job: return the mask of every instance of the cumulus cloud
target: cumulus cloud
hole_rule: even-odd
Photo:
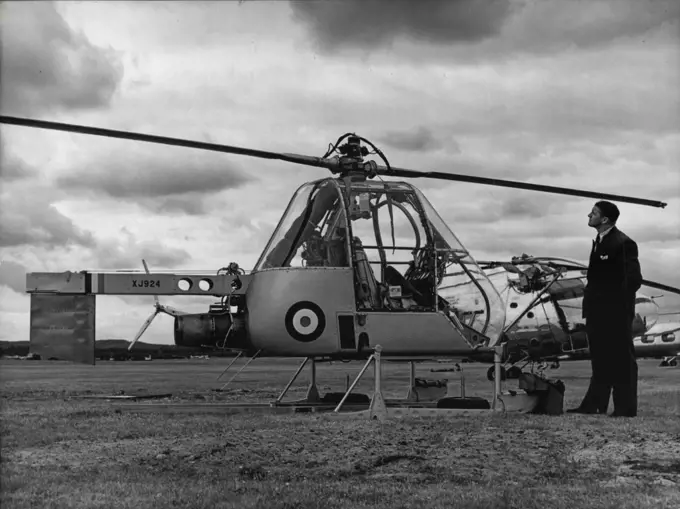
[[[505,200],[496,206],[497,214],[497,219],[531,218],[544,217],[550,211],[551,205],[555,204],[554,200],[544,195],[540,195],[530,200],[515,197]],[[487,207],[493,207],[493,204],[487,204]]]
[[[79,189],[103,193],[114,198],[132,199],[168,197],[193,193],[213,193],[225,190],[238,188],[254,180],[253,177],[238,170],[223,158],[209,154],[186,151],[165,150],[159,153],[148,150],[110,154],[103,153],[98,155],[102,160],[95,166],[88,166],[65,174],[57,178],[57,185],[71,190]],[[172,208],[172,201],[168,206]]]
[[[155,201],[150,201],[145,205],[152,211],[159,214],[167,214],[171,215],[178,214],[184,214],[192,216],[198,216],[206,214],[208,210],[205,196],[201,196],[200,193],[187,193],[187,195],[181,196],[171,196]]]
[[[78,263],[107,269],[138,266],[143,258],[159,267],[170,268],[180,265],[191,259],[190,254],[183,248],[171,245],[169,240],[158,238],[156,234],[141,239],[124,227],[119,229],[118,234],[105,233],[111,230],[110,225],[89,221],[84,228],[73,219],[79,216],[68,212],[68,207],[63,207],[64,201],[69,195],[48,183],[38,184],[27,179],[5,187],[0,198],[2,218],[0,225],[0,248],[17,256],[36,255],[40,258],[49,252],[51,257],[62,255],[70,257]],[[71,250],[78,247],[77,255]]]
[[[11,182],[36,176],[36,172],[35,169],[13,154],[8,151],[7,143],[4,138],[0,138],[0,178],[5,185]]]
[[[680,4],[674,0],[608,0],[566,1],[523,0],[517,3],[522,7],[515,10],[512,20],[506,25],[505,39],[508,49],[539,53],[567,50],[574,47],[584,49],[602,46],[624,38],[643,38],[656,28],[675,25],[680,15]]]
[[[0,261],[0,284],[8,287],[14,291],[23,294],[25,291],[25,277],[27,270],[22,264],[12,261],[6,260]]]
[[[239,189],[254,181],[254,177],[238,169],[224,157],[179,149],[158,151],[138,147],[124,153],[112,153],[103,150],[96,156],[99,162],[95,164],[82,160],[74,171],[69,171],[56,178],[56,183],[59,188],[70,193],[83,191],[93,197],[102,196],[134,203],[157,214],[184,214],[196,216],[207,213],[215,203],[215,196],[220,192]]]
[[[649,51],[630,52],[622,49],[604,54],[544,63],[538,68],[525,64],[506,64],[505,71],[513,75],[512,79],[498,81],[496,73],[484,68],[474,73],[453,73],[449,79],[438,78],[439,68],[420,72],[421,78],[428,81],[427,91],[416,80],[399,84],[405,93],[408,108],[420,107],[431,121],[430,127],[442,137],[454,137],[463,146],[465,137],[492,135],[519,148],[526,146],[535,149],[537,136],[544,142],[565,147],[575,143],[594,144],[596,151],[604,144],[608,146],[653,143],[649,136],[665,136],[677,131],[680,121],[680,99],[676,91],[680,78],[677,65],[669,67],[666,56]],[[639,75],[655,75],[654,83],[639,79]],[[455,115],[442,116],[442,111],[455,111]],[[624,82],[631,83],[624,86],[617,85]]]
[[[32,112],[48,109],[77,109],[94,108],[108,105],[122,78],[123,70],[117,54],[110,50],[94,46],[84,35],[71,28],[64,19],[53,2],[4,2],[0,8],[0,39],[2,44],[0,69],[3,77],[0,93],[2,108],[6,112]]]
[[[191,255],[184,249],[169,246],[159,241],[120,241],[107,240],[99,244],[97,253],[98,267],[102,269],[114,269],[142,267],[141,259],[145,259],[150,267],[174,268],[187,262],[191,259]]]
[[[1,198],[3,219],[0,223],[0,247],[21,246],[32,246],[53,247],[71,245],[86,247],[94,247],[95,243],[92,234],[77,227],[72,220],[60,212],[53,204],[44,201],[37,195],[24,192],[11,192],[5,191]]]
[[[170,269],[180,266],[191,259],[191,255],[184,249],[172,244],[172,239],[144,238],[140,239],[140,235],[133,234],[127,227],[121,227],[115,235],[110,235],[97,239],[96,248],[92,250],[92,257],[98,269],[123,269],[142,268],[142,259],[146,260],[151,270],[156,269]]]
[[[433,130],[425,126],[420,126],[416,129],[411,131],[388,131],[383,136],[378,139],[387,145],[401,150],[417,152],[432,151],[438,150],[445,145],[450,152],[460,152],[460,148],[454,138],[444,139],[433,132]]]
[[[398,37],[407,37],[417,40],[438,43],[465,42],[481,40],[498,33],[503,23],[511,12],[510,3],[500,0],[459,0],[454,2],[442,0],[424,0],[417,2],[406,0],[394,0],[388,3],[378,0],[349,0],[341,2],[327,0],[311,2],[305,1],[291,1],[293,17],[306,25],[322,51],[330,52],[345,47],[379,47],[391,44]]]
[[[293,18],[306,27],[319,49],[325,53],[336,53],[346,50],[376,51],[388,47],[399,52],[400,56],[422,61],[453,59],[457,61],[496,59],[503,56],[529,54],[545,54],[580,49],[591,49],[605,46],[621,39],[644,38],[656,29],[668,28],[669,33],[673,31],[680,16],[680,4],[674,0],[604,0],[570,1],[556,0],[468,1],[430,0],[421,2],[395,1],[387,5],[378,0],[368,1],[338,2],[328,0],[315,2],[291,1]],[[430,43],[425,51],[421,43]]]
[[[631,231],[631,236],[640,244],[646,244],[657,243],[661,244],[668,243],[675,243],[680,241],[680,225],[678,225],[667,227],[657,224],[650,224],[642,227],[638,226]]]

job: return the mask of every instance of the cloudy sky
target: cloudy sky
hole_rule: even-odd
[[[620,228],[638,242],[644,278],[680,287],[680,2],[672,0],[557,0],[361,1],[310,2],[4,2],[0,8],[2,51],[0,110],[7,114],[320,156],[338,136],[351,130],[377,143],[394,166],[479,175],[635,196],[669,202],[666,210],[621,203]],[[0,245],[0,339],[28,339],[29,299],[23,292],[26,271],[140,268],[142,257],[156,270],[216,270],[232,261],[251,268],[294,190],[305,181],[325,176],[324,170],[185,149],[2,125],[2,153]],[[594,200],[464,184],[427,181],[417,183],[465,245],[479,259],[504,259],[523,253],[586,260],[594,233],[586,224]],[[98,297],[97,338],[131,338],[152,309],[152,297]],[[144,341],[171,342],[172,319],[160,315],[144,336]],[[207,302],[165,297],[161,301],[188,310],[203,310]],[[667,297],[658,301],[680,310],[680,300]]]

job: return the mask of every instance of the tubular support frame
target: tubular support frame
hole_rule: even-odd
[[[346,400],[363,376],[368,368],[371,364],[376,358],[376,353],[381,350],[381,346],[376,346],[373,354],[371,354],[357,376],[350,386],[341,400],[336,407],[333,412],[338,413],[344,404]]]
[[[223,390],[255,359],[260,354],[261,350],[258,350],[234,375],[219,389]]]
[[[499,402],[505,411],[505,405],[502,399],[501,392],[502,388],[501,383],[501,369],[504,347],[503,345],[498,345],[494,347],[494,391],[492,403],[492,411],[497,411]]]
[[[219,375],[216,380],[219,381],[220,379],[231,367],[243,354],[243,351],[240,351],[238,354]]]
[[[300,374],[307,363],[310,359],[310,357],[306,357],[298,368],[293,376],[278,397],[275,401],[274,404],[280,403],[287,392]]]
[[[381,357],[381,346],[377,344],[374,354],[374,393],[369,408],[369,418],[372,419],[384,420],[387,416],[387,406],[382,394],[381,385],[382,372]]]

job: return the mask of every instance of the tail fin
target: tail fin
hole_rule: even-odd
[[[95,295],[56,294],[34,293],[31,297],[30,342],[30,353],[39,355],[43,359],[55,359],[95,365]]]

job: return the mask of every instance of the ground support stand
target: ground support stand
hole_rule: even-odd
[[[461,398],[422,398],[414,394],[415,376],[415,366],[411,363],[411,380],[409,392],[405,399],[388,399],[383,396],[381,355],[382,347],[378,345],[368,359],[337,405],[320,397],[316,382],[316,367],[314,358],[305,358],[291,379],[276,400],[269,403],[237,403],[216,405],[178,404],[125,405],[129,410],[142,411],[219,413],[224,414],[247,412],[289,413],[308,412],[320,412],[333,418],[363,418],[384,420],[390,417],[417,416],[425,417],[441,415],[462,416],[484,413],[527,412],[533,410],[538,403],[538,394],[513,391],[502,392],[501,372],[504,346],[493,347],[494,363],[493,398],[490,404],[485,399],[485,407],[467,407],[459,405],[442,404],[455,400],[459,403],[476,398],[465,398],[465,376],[461,372]],[[374,387],[370,402],[360,403],[348,402],[348,398],[372,363],[374,368]],[[283,398],[309,361],[312,360],[310,384],[305,398],[301,400],[284,402]],[[224,385],[223,389],[258,355],[256,354]]]
[[[386,400],[383,396],[381,386],[381,354],[382,348],[378,345],[354,381],[348,389],[344,397],[330,415],[334,418],[348,418],[365,417],[371,419],[384,420],[390,417],[414,416],[455,415],[469,415],[499,411],[506,412],[508,404],[504,401],[509,397],[501,394],[501,387],[500,372],[503,350],[502,346],[494,347],[494,365],[497,376],[495,377],[493,398],[490,408],[481,409],[473,408],[443,408],[438,406],[436,401],[419,402],[407,399],[403,400]],[[354,412],[341,412],[347,398],[372,363],[374,364],[374,389],[370,404],[368,409]],[[416,378],[413,366],[411,370],[412,379]],[[462,395],[465,396],[464,388],[462,384]]]
[[[275,401],[271,403],[273,406],[284,405],[288,406],[292,405],[308,403],[320,403],[321,401],[316,381],[316,362],[313,358],[307,357],[303,361],[291,379]],[[288,402],[282,402],[283,398],[300,374],[307,363],[310,359],[312,361],[311,368],[311,381],[304,399]]]

